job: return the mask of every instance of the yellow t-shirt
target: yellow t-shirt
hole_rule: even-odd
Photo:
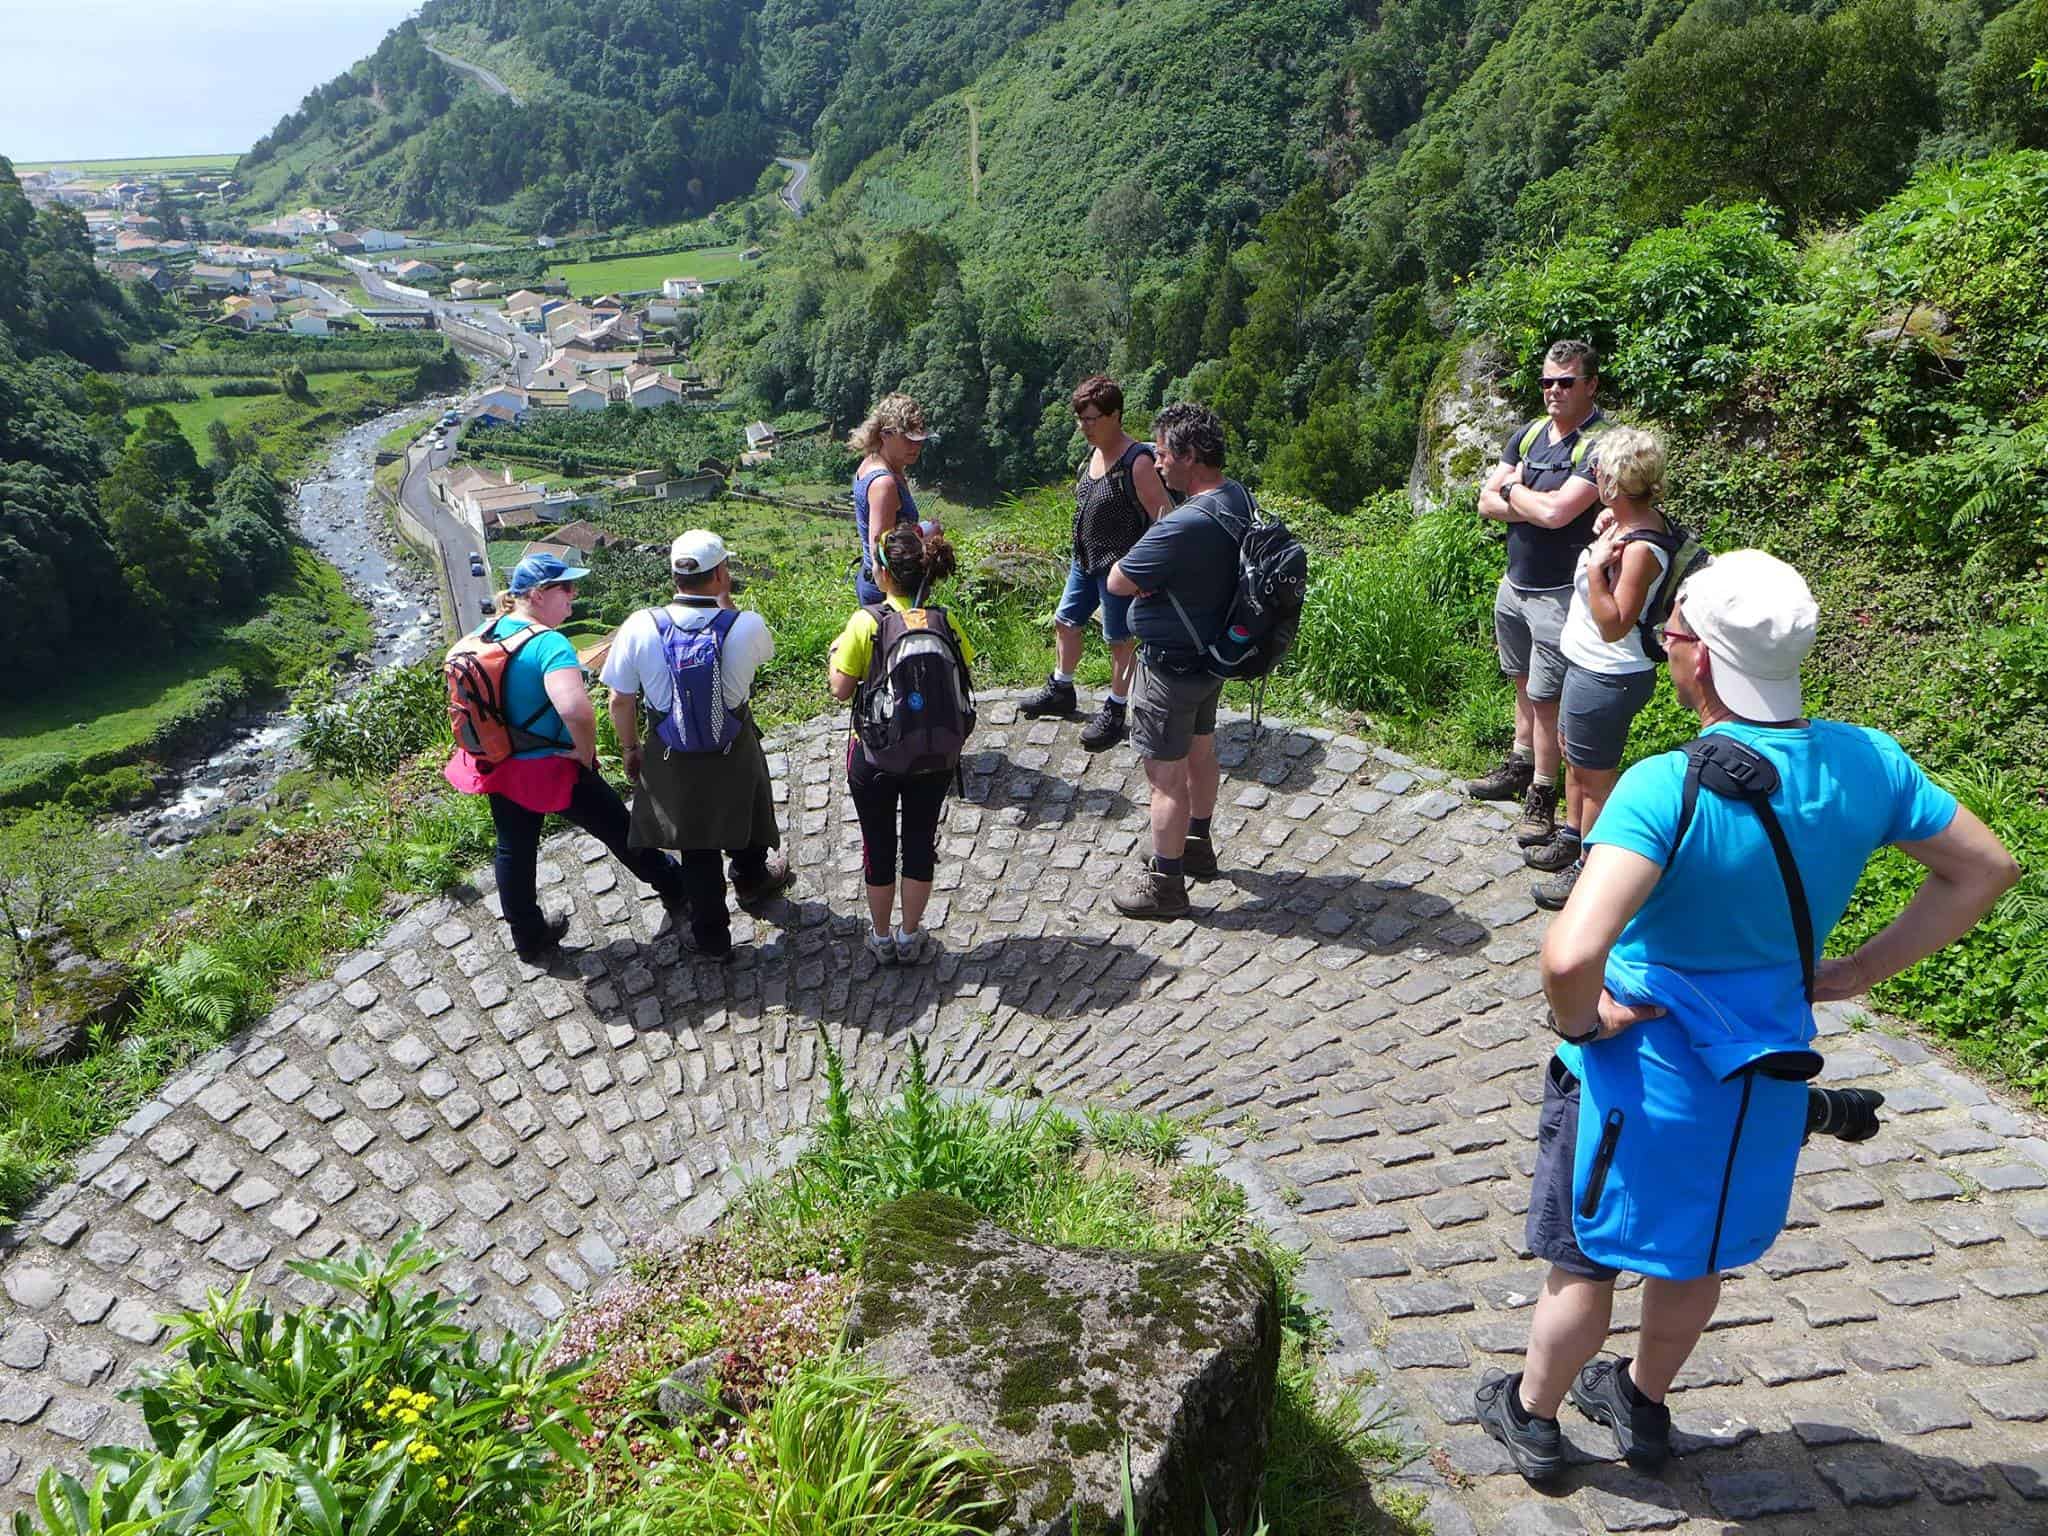
[[[833,671],[858,679],[865,679],[872,661],[873,647],[879,632],[878,621],[865,609],[855,611],[831,646],[830,663]],[[971,644],[948,610],[947,620],[958,643],[963,660],[971,667],[976,659]],[[898,611],[909,612],[912,605],[907,599],[894,594],[886,596],[888,603]]]

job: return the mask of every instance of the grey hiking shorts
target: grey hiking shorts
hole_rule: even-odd
[[[1503,578],[1497,589],[1494,613],[1496,641],[1501,670],[1509,676],[1526,678],[1529,698],[1546,702],[1560,697],[1567,665],[1559,644],[1572,593],[1571,586],[1548,589],[1524,590],[1513,587]]]

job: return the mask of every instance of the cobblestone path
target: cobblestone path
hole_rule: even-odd
[[[949,818],[932,918],[946,953],[925,968],[877,971],[858,945],[858,838],[840,779],[841,725],[816,721],[773,744],[787,838],[802,880],[767,920],[738,923],[743,957],[729,970],[680,959],[660,913],[588,839],[549,845],[543,896],[572,908],[581,958],[549,975],[516,963],[485,898],[430,902],[166,1089],[0,1241],[0,1496],[13,1503],[43,1465],[140,1429],[113,1394],[165,1336],[158,1314],[245,1275],[301,1304],[321,1293],[282,1266],[424,1225],[454,1258],[439,1276],[481,1323],[536,1329],[614,1268],[636,1230],[714,1221],[749,1163],[808,1115],[821,1088],[814,1029],[822,1022],[865,1090],[894,1084],[912,1031],[927,1039],[941,1082],[1204,1116],[1213,1135],[1260,1162],[1341,1272],[1372,1336],[1355,1341],[1435,1450],[1409,1474],[1431,1498],[1439,1534],[1751,1528],[1805,1532],[2048,1532],[2048,1144],[2042,1124],[1911,1041],[1830,1010],[1827,1079],[1883,1088],[1887,1129],[1866,1146],[1817,1143],[1805,1153],[1791,1229],[1765,1259],[1741,1272],[1672,1402],[1688,1453],[1659,1481],[1610,1465],[1611,1439],[1565,1411],[1581,1467],[1562,1498],[1534,1497],[1469,1421],[1470,1389],[1487,1369],[1515,1367],[1540,1274],[1520,1246],[1545,1038],[1533,960],[1542,928],[1502,816],[1462,801],[1435,772],[1327,732],[1223,730],[1226,781],[1216,825],[1225,878],[1197,889],[1196,918],[1160,926],[1119,919],[1104,892],[1141,840],[1146,789],[1127,749],[1089,759],[1072,724],[1026,723],[997,695]]]

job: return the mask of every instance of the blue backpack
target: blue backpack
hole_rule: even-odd
[[[689,629],[676,624],[665,608],[653,610],[654,620],[673,686],[673,699],[668,713],[656,724],[656,734],[670,751],[693,753],[725,753],[739,736],[745,722],[737,711],[726,705],[722,685],[721,658],[725,641],[740,614],[732,609],[719,609],[707,625]]]

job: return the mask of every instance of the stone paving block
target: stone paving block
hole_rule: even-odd
[[[2048,1265],[2034,1264],[1995,1267],[1967,1272],[1964,1277],[1967,1282],[1987,1295],[2003,1299],[2010,1299],[2048,1295]]]
[[[1705,1474],[1702,1480],[1709,1500],[1717,1513],[1727,1519],[1752,1520],[1768,1516],[1803,1513],[1820,1508],[1819,1489],[1801,1474],[1774,1468],[1754,1468]]]
[[[1679,1495],[1663,1481],[1622,1469],[1612,1468],[1596,1472],[1597,1484],[1585,1488],[1581,1496],[1602,1530],[1611,1533],[1669,1530],[1684,1523],[1689,1516]]]
[[[1921,1492],[1921,1481],[1877,1448],[1857,1448],[1835,1452],[1815,1458],[1815,1466],[1821,1477],[1844,1503],[1852,1507],[1885,1508],[1917,1498]]]
[[[1873,1402],[1873,1409],[1886,1427],[1902,1435],[1915,1436],[1940,1430],[1969,1428],[1973,1421],[1967,1409],[1958,1399],[1933,1391],[1912,1391],[1878,1396]]]
[[[1970,1395],[1980,1407],[1997,1419],[2005,1421],[2040,1422],[2048,1419],[2048,1382],[2038,1380],[2001,1380],[1970,1388]]]
[[[2022,1499],[2033,1502],[2048,1501],[2048,1452],[2023,1459],[2001,1460],[1995,1464],[1997,1469],[2011,1487]]]

